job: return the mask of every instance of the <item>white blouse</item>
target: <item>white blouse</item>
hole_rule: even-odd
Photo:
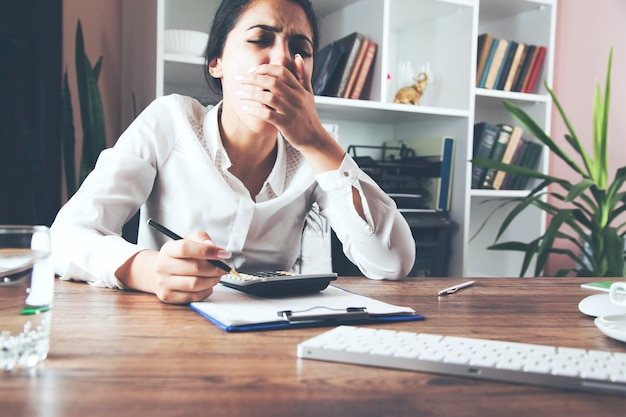
[[[291,270],[298,259],[304,222],[315,201],[342,243],[347,257],[358,266],[365,276],[375,279],[399,279],[407,275],[415,260],[415,243],[409,227],[391,199],[346,155],[339,169],[315,175],[300,153],[279,134],[276,163],[258,195],[253,200],[242,182],[229,172],[230,160],[222,145],[218,125],[218,105],[206,108],[190,97],[171,95],[157,99],[144,110],[120,137],[115,146],[102,152],[94,169],[75,194],[59,212],[51,228],[55,271],[62,278],[88,281],[96,285],[123,288],[114,272],[132,256],[145,248],[157,249],[169,239],[145,225],[150,217],[183,236],[204,229],[216,244],[232,252],[233,256],[228,262],[238,270]],[[121,238],[122,227],[141,207],[137,246]],[[353,205],[352,186],[360,192],[367,221],[359,216]]]

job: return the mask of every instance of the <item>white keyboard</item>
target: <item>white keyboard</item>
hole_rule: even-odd
[[[462,376],[483,379],[547,386],[567,389],[586,390],[619,393],[626,393],[626,353],[589,350],[481,339],[346,326],[340,326],[298,344],[297,353],[298,358],[322,360],[405,370]]]

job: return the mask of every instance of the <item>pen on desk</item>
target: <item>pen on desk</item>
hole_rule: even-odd
[[[475,281],[467,281],[467,282],[446,288],[438,292],[439,297],[440,296],[445,295],[452,294],[463,288],[469,287],[475,283]]]
[[[148,219],[147,224],[152,227],[156,230],[169,237],[174,240],[179,240],[184,239],[180,236],[169,229],[155,221],[151,219]],[[239,276],[239,274],[236,270],[225,263],[221,261],[217,260],[207,259],[208,262],[221,269],[229,273],[234,275]]]

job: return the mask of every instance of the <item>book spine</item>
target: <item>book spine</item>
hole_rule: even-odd
[[[443,137],[443,146],[441,164],[441,170],[439,187],[438,210],[450,211],[450,200],[452,185],[452,176],[454,157],[454,138],[450,137]]]
[[[515,55],[518,48],[518,43],[514,41],[510,41],[508,49],[501,69],[496,80],[494,88],[498,90],[503,90],[511,68],[513,61]]]
[[[490,157],[500,129],[496,126],[483,121],[474,125],[474,146],[473,157],[483,159],[490,158]],[[472,173],[471,188],[478,189],[481,185],[487,168],[473,164],[472,169]]]
[[[492,34],[488,33],[483,34],[479,35],[478,40],[477,66],[476,79],[476,87],[480,87],[480,81],[485,68],[486,61],[492,46],[494,38]]]
[[[521,138],[511,159],[510,165],[514,165],[519,166],[520,159],[525,145],[526,140],[523,138]],[[508,171],[504,177],[502,181],[501,188],[499,189],[513,189],[510,186],[511,180],[516,176]]]
[[[510,164],[514,154],[517,148],[521,138],[523,132],[522,128],[518,126],[514,126],[512,131],[504,153],[501,159],[501,163]],[[498,170],[495,175],[493,182],[492,188],[497,190],[501,189],[502,182],[507,172],[500,170]]]
[[[343,97],[348,81],[350,74],[355,63],[361,44],[363,41],[363,35],[358,34],[355,39],[352,49],[347,53],[349,53],[347,62],[343,72],[341,76],[341,80],[339,84],[339,88],[336,97]]]
[[[520,166],[530,169],[535,170],[540,159],[543,149],[543,145],[536,142],[531,141],[527,141],[525,145],[528,148],[524,155],[522,155],[520,162]],[[522,175],[517,175],[515,179],[515,190],[522,190],[526,188],[530,178],[526,176]]]
[[[492,61],[489,70],[485,83],[485,88],[489,89],[493,89],[495,84],[496,79],[502,65],[503,60],[509,45],[509,41],[505,39],[500,39]]]
[[[528,155],[532,146],[529,145],[529,141],[524,141],[517,164],[521,167],[526,167],[528,163]],[[519,185],[520,183],[520,176],[516,174],[510,176],[507,183],[507,188],[511,190],[516,190],[521,189]]]
[[[368,48],[369,42],[367,39],[363,39],[359,48],[356,58],[349,75],[348,81],[342,96],[344,98],[348,98],[352,91],[357,77],[359,73],[366,53]]]
[[[503,89],[505,91],[511,91],[516,76],[519,71],[520,65],[522,61],[526,48],[526,44],[519,42],[517,48],[506,80]]]
[[[328,81],[326,88],[324,90],[323,95],[333,97],[341,97],[340,92],[341,84],[348,75],[350,70],[350,66],[356,57],[360,44],[360,40],[363,39],[363,35],[358,32],[353,32],[348,35],[334,41],[332,42],[338,46],[343,50],[337,62],[332,76]]]
[[[351,93],[350,98],[355,99],[360,99],[362,95],[364,87],[368,78],[371,69],[376,55],[377,49],[377,45],[374,41],[369,41],[367,51],[365,56],[352,92]]]
[[[499,43],[499,39],[495,38],[494,38],[492,42],[491,47],[486,60],[485,67],[483,71],[479,85],[480,88],[485,88],[485,84],[491,65],[498,43]]]
[[[533,45],[529,45],[526,49],[527,49],[525,54],[524,60],[520,68],[520,70],[516,77],[512,91],[517,92],[521,92],[525,76],[528,71],[529,65],[535,50],[537,46]]]
[[[523,82],[520,89],[520,92],[525,92],[527,88],[530,77],[539,53],[540,48],[536,47],[534,51],[525,75],[524,78]]]
[[[500,131],[492,152],[491,158],[500,162],[505,151],[513,129],[510,125],[502,124],[500,126]],[[493,168],[488,168],[483,181],[481,188],[490,189],[493,187],[493,183],[497,170]]]
[[[530,76],[529,80],[524,90],[525,93],[532,93],[534,89],[535,84],[540,72],[541,72],[543,62],[547,49],[544,45],[538,48],[537,58],[532,69],[532,72]]]
[[[314,93],[316,95],[322,95],[334,73],[343,52],[343,46],[334,42],[324,47],[320,52],[318,56],[319,60],[317,64],[314,68],[312,84]]]

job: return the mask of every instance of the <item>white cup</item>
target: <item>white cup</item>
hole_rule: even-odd
[[[609,295],[610,297],[610,301],[614,304],[618,306],[626,306],[626,282],[614,282],[610,287]]]

